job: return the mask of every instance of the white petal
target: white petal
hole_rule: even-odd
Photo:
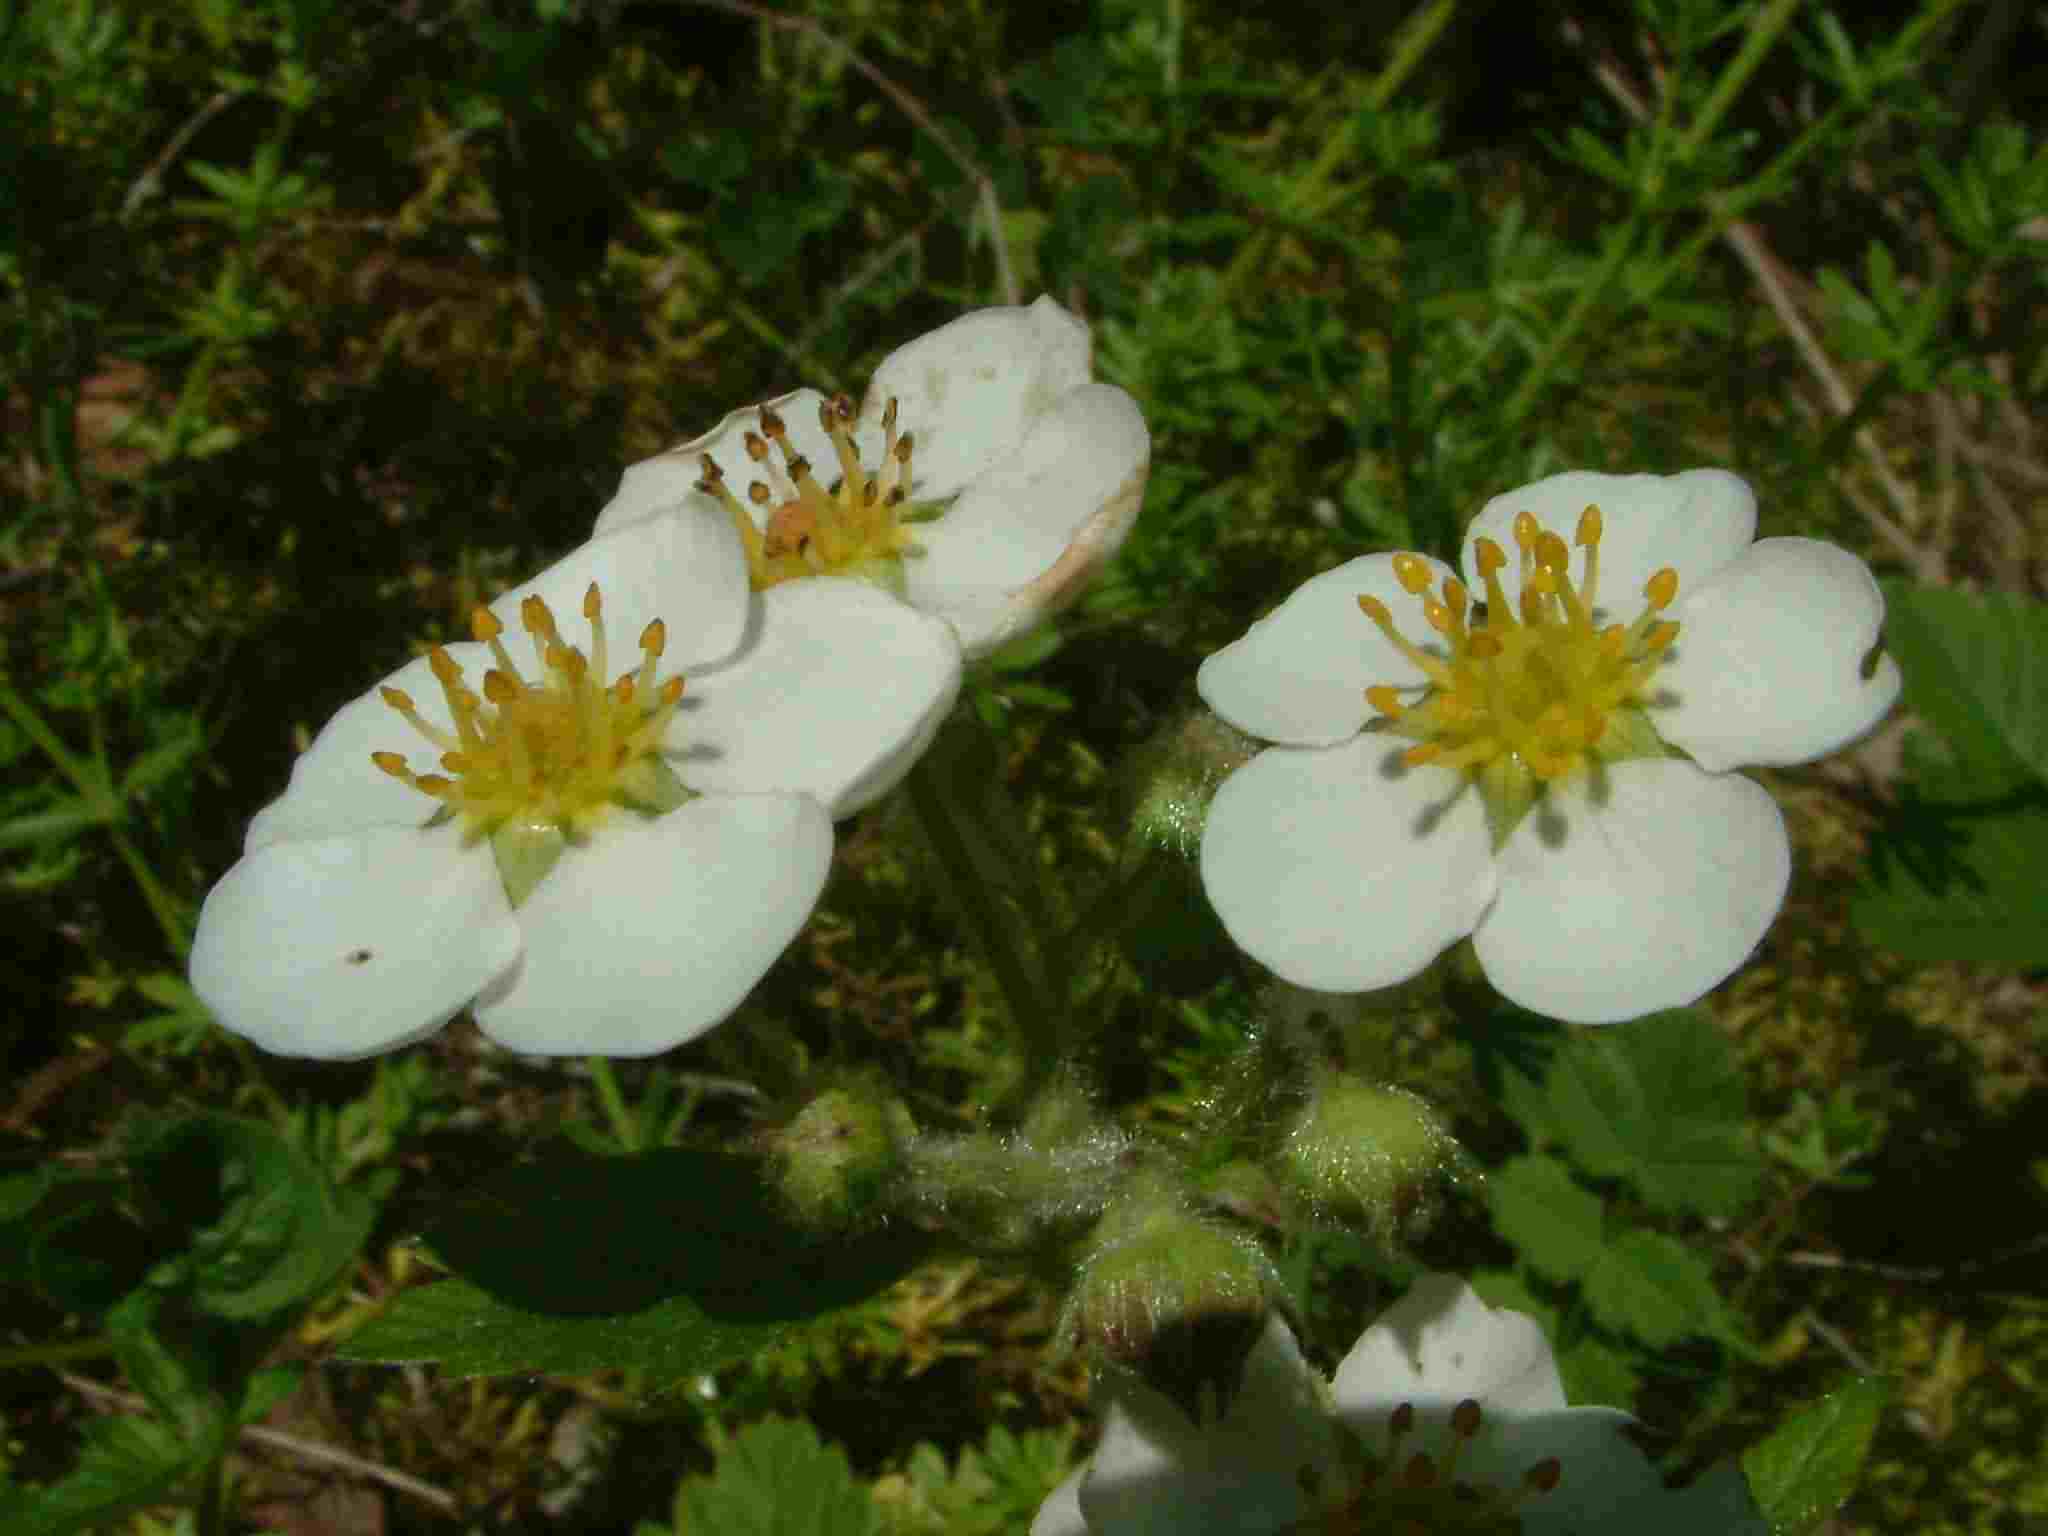
[[[1326,1481],[1336,1473],[1331,1426],[1322,1411],[1318,1386],[1285,1324],[1274,1316],[1247,1358],[1243,1382],[1222,1419],[1206,1426],[1195,1426],[1180,1408],[1147,1387],[1127,1384],[1114,1389],[1100,1444],[1080,1487],[1079,1502],[1089,1530],[1097,1536],[1233,1536],[1276,1531],[1305,1511],[1300,1479],[1304,1467]]]
[[[970,657],[991,651],[1077,593],[1095,569],[1119,548],[1141,505],[1151,442],[1143,418],[1131,396],[1107,384],[1082,384],[1029,423],[1020,444],[969,484],[942,517],[912,530],[926,554],[905,563],[910,601],[953,622]]]
[[[925,749],[957,697],[962,667],[955,633],[940,620],[919,613],[871,585],[847,579],[818,578],[781,583],[761,595],[758,634],[735,663],[691,679],[670,740],[681,750],[670,760],[685,784],[700,791],[808,793],[827,805],[835,817],[848,816],[892,789]]]
[[[1089,1536],[1089,1529],[1079,1503],[1079,1489],[1085,1473],[1077,1472],[1063,1480],[1042,1504],[1033,1521],[1028,1536]]]
[[[423,832],[377,828],[351,836],[272,844],[245,855],[207,895],[189,961],[193,988],[224,1026],[277,1054],[334,1059],[362,1057],[409,1043],[435,1031],[519,958],[520,936],[487,851],[462,848],[455,827]]]
[[[1690,763],[1669,759],[1616,763],[1598,780],[1557,789],[1516,828],[1500,855],[1500,896],[1473,936],[1478,956],[1497,990],[1525,1008],[1565,1021],[1589,1024],[1617,1022],[1695,1001],[1746,961],[1780,908],[1789,878],[1789,847],[1781,814],[1767,791],[1740,775],[1709,775]]]
[[[1211,805],[1202,843],[1201,874],[1207,896],[1234,942],[1285,980],[1317,991],[1352,992],[1391,985],[1415,975],[1446,947],[1471,932],[1493,897],[1496,881],[1483,808],[1455,774],[1437,767],[1402,768],[1397,759],[1405,743],[1374,732],[1333,748],[1270,748],[1226,779]]]
[[[1357,605],[1359,595],[1373,595],[1387,605],[1400,632],[1414,645],[1436,638],[1423,621],[1420,603],[1395,580],[1391,553],[1358,558],[1301,584],[1275,611],[1253,624],[1246,634],[1206,659],[1197,673],[1198,689],[1203,700],[1229,723],[1262,739],[1299,746],[1331,745],[1351,738],[1375,712],[1365,701],[1365,689],[1379,683],[1408,689],[1425,681],[1421,670],[1393,646]],[[1452,573],[1441,562],[1426,560],[1436,583]]]
[[[1483,1401],[1482,1430],[1459,1469],[1497,1488],[1514,1489],[1535,1464],[1553,1457],[1560,1461],[1564,1474],[1556,1489],[1530,1500],[1518,1510],[1523,1536],[1580,1536],[1589,1531],[1639,1532],[1649,1530],[1671,1536],[1661,1521],[1615,1519],[1623,1509],[1648,1516],[1664,1498],[1663,1483],[1653,1464],[1623,1433],[1635,1420],[1622,1410],[1593,1406],[1563,1409],[1532,1417],[1497,1420]]]
[[[661,618],[668,634],[662,669],[714,663],[730,656],[741,643],[752,606],[743,546],[728,520],[700,506],[661,510],[589,541],[530,580],[500,595],[489,607],[506,627],[505,643],[514,660],[530,679],[540,672],[532,643],[521,624],[520,605],[528,595],[539,595],[552,611],[559,633],[568,644],[589,653],[591,632],[582,611],[587,589],[594,582],[600,589],[609,651],[606,681],[639,665],[638,637],[649,622]]]
[[[790,488],[782,473],[781,454],[772,455],[772,471],[753,460],[744,447],[747,432],[759,433],[762,407],[776,410],[788,428],[788,441],[798,454],[809,458],[828,487],[836,476],[837,458],[817,415],[824,396],[814,389],[805,388],[730,412],[712,430],[625,469],[618,490],[598,516],[593,535],[601,535],[641,520],[659,510],[682,507],[694,499],[699,507],[717,510],[721,522],[726,518],[718,502],[695,491],[706,455],[714,459],[741,506],[751,508],[746,489],[756,479],[767,481],[780,499]]]
[[[1065,395],[1088,382],[1091,345],[1086,325],[1046,296],[1027,307],[998,307],[971,312],[901,347],[887,357],[873,374],[862,411],[863,425],[877,425],[889,397],[899,400],[899,428],[915,433],[912,496],[918,499],[949,497],[1004,458],[1023,440],[1029,425]]]
[[[1551,1348],[1539,1325],[1524,1313],[1490,1307],[1463,1280],[1447,1274],[1425,1274],[1363,1334],[1337,1370],[1333,1385],[1337,1412],[1359,1424],[1384,1427],[1385,1414],[1405,1401],[1418,1408],[1452,1406],[1467,1398],[1478,1399],[1486,1413],[1523,1414],[1564,1409],[1566,1398]]]
[[[1570,574],[1575,584],[1581,579],[1584,557],[1574,544],[1578,522],[1587,505],[1600,506],[1603,523],[1595,608],[1609,622],[1630,622],[1643,608],[1643,587],[1656,572],[1668,566],[1677,572],[1681,597],[1699,587],[1750,544],[1756,524],[1756,500],[1746,481],[1720,469],[1693,469],[1669,476],[1649,474],[1613,475],[1582,471],[1561,473],[1489,500],[1467,530],[1462,565],[1476,596],[1484,597],[1473,556],[1475,539],[1490,536],[1510,558],[1501,575],[1508,597],[1519,600],[1519,561],[1511,524],[1524,509],[1573,548]]]
[[[645,1057],[698,1037],[729,1016],[807,921],[829,871],[833,842],[830,821],[816,803],[802,796],[713,796],[702,797],[650,822],[625,812],[600,824],[588,845],[569,849],[516,913],[526,948],[520,966],[476,1002],[477,1022],[494,1040],[517,1052]]]
[[[1877,643],[1885,609],[1882,594],[1864,561],[1830,544],[1802,538],[1777,538],[1760,541],[1674,608],[1670,616],[1682,626],[1670,660],[1658,675],[1659,691],[1671,701],[1651,715],[1660,734],[1712,771],[1743,765],[1784,765],[1810,761],[1854,740],[1877,723],[1897,700],[1901,680],[1895,663],[1884,655],[1869,678],[1862,676],[1863,660]]]
[[[287,841],[337,836],[376,827],[420,828],[435,814],[439,803],[374,767],[370,755],[376,751],[393,751],[408,759],[415,772],[432,772],[442,749],[423,736],[381,698],[379,689],[388,686],[408,694],[425,721],[452,734],[451,713],[425,656],[412,660],[335,713],[295,763],[285,793],[256,814],[245,834],[245,851]],[[446,648],[450,656],[477,688],[491,653],[482,645],[462,641]]]

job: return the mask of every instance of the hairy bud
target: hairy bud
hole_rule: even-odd
[[[814,1094],[784,1125],[768,1134],[772,1183],[795,1218],[809,1228],[838,1230],[857,1225],[872,1213],[901,1168],[911,1127],[907,1112],[894,1096],[859,1078],[841,1078]]]
[[[1326,1071],[1279,1149],[1278,1171],[1322,1216],[1363,1226],[1382,1242],[1397,1243],[1418,1231],[1433,1216],[1440,1182],[1459,1171],[1464,1155],[1441,1117],[1424,1099],[1402,1089],[1366,1083]]]
[[[1195,1214],[1164,1180],[1142,1175],[1105,1213],[1090,1238],[1061,1321],[1061,1341],[1109,1365],[1131,1371],[1198,1419],[1227,1402],[1281,1284],[1258,1242],[1220,1221]]]

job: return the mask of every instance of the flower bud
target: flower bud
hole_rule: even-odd
[[[1240,1377],[1244,1359],[1263,1327],[1271,1298],[1280,1292],[1280,1279],[1256,1241],[1219,1221],[1194,1214],[1163,1180],[1142,1177],[1104,1215],[1092,1236],[1061,1319],[1060,1336],[1067,1347],[1080,1347],[1105,1364],[1131,1370],[1198,1420],[1225,1406]]]
[[[1182,995],[1204,989],[1234,963],[1234,951],[1202,890],[1197,868],[1202,831],[1211,800],[1222,781],[1257,752],[1259,744],[1200,707],[1166,727],[1134,758],[1126,778],[1127,827],[1118,922],[1125,957],[1154,985]]]
[[[813,1095],[786,1124],[769,1134],[771,1181],[795,1218],[808,1227],[837,1231],[857,1224],[873,1210],[903,1163],[903,1149],[911,1129],[907,1112],[894,1097],[859,1078],[840,1079]]]
[[[1418,1231],[1434,1213],[1439,1180],[1458,1171],[1463,1153],[1436,1110],[1417,1095],[1398,1088],[1365,1083],[1325,1071],[1279,1150],[1278,1170],[1319,1212],[1331,1219],[1362,1225],[1382,1242],[1396,1243]]]

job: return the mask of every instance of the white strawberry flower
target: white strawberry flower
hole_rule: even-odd
[[[730,526],[670,509],[597,538],[472,616],[473,641],[434,648],[337,712],[296,764],[287,791],[252,820],[242,858],[207,895],[190,960],[193,987],[226,1027],[281,1055],[364,1057],[423,1038],[467,1005],[497,1042],[526,1053],[646,1056],[700,1035],[729,1015],[809,917],[831,863],[833,821],[884,793],[909,768],[957,697],[960,664],[952,631],[857,581],[820,579],[787,596],[773,632],[758,632],[743,549]]]
[[[1149,463],[1150,436],[1135,402],[1123,390],[1092,380],[1088,327],[1048,297],[1027,306],[974,310],[896,350],[876,369],[862,406],[806,388],[731,412],[710,432],[630,467],[596,523],[600,534],[679,505],[731,521],[747,547],[751,581],[767,597],[770,624],[777,592],[815,576],[849,576],[875,583],[915,609],[947,620],[967,660],[986,655],[1073,599],[1120,546],[1139,510]]]
[[[1236,943],[1288,981],[1317,991],[1356,992],[1403,982],[1467,934],[1491,982],[1513,1002],[1565,1021],[1606,1024],[1694,1001],[1748,958],[1780,908],[1789,877],[1789,842],[1776,803],[1737,768],[1808,762],[1849,742],[1883,718],[1901,688],[1896,664],[1877,653],[1883,597],[1863,561],[1823,541],[1754,537],[1756,510],[1751,489],[1733,474],[1705,468],[1672,476],[1564,473],[1492,499],[1473,522],[1463,547],[1464,580],[1420,554],[1368,555],[1311,580],[1199,671],[1201,697],[1229,723],[1272,744],[1220,787],[1206,825],[1200,865],[1208,896]]]
[[[1224,1413],[1200,1425],[1156,1391],[1123,1379],[1108,1387],[1102,1438],[1087,1467],[1064,1482],[1039,1510],[1031,1536],[1316,1536],[1410,1530],[1489,1536],[1631,1536],[1648,1529],[1666,1536],[1762,1536],[1765,1527],[1735,1469],[1722,1467],[1681,1492],[1668,1490],[1647,1458],[1622,1433],[1631,1416],[1610,1407],[1569,1407],[1549,1344],[1532,1318],[1488,1306],[1455,1276],[1425,1275],[1361,1337],[1328,1384],[1307,1367],[1287,1326],[1275,1317],[1247,1360],[1242,1384]]]

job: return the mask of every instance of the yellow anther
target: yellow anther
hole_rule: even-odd
[[[1391,626],[1393,617],[1383,601],[1369,594],[1359,594],[1356,600],[1361,611],[1376,624],[1384,628]]]
[[[1652,652],[1660,652],[1668,648],[1676,639],[1681,627],[1677,624],[1666,621],[1652,626],[1645,635],[1642,643],[1645,649]]]
[[[386,685],[379,688],[380,697],[384,703],[403,714],[409,714],[415,711],[415,704],[411,697],[401,690]]]
[[[1507,563],[1506,554],[1493,539],[1482,537],[1475,541],[1473,555],[1475,565],[1483,577],[1499,572]]]
[[[537,595],[530,595],[521,602],[520,612],[522,627],[529,634],[546,637],[555,631],[552,615],[545,602]]]
[[[1425,620],[1436,631],[1447,636],[1451,635],[1454,630],[1451,613],[1445,605],[1433,599],[1425,598],[1423,604]]]
[[[1666,567],[1656,572],[1644,586],[1644,594],[1649,606],[1655,610],[1661,610],[1669,606],[1675,598],[1678,587],[1678,577],[1674,568]]]
[[[1562,538],[1548,530],[1543,530],[1537,537],[1534,547],[1537,564],[1544,572],[1561,576],[1568,572],[1569,560],[1569,551]]]
[[[1390,685],[1375,685],[1364,690],[1367,703],[1380,715],[1388,718],[1397,718],[1406,712],[1397,689]]]
[[[707,453],[701,456],[700,461],[701,478],[699,484],[700,488],[709,490],[718,486],[723,480],[723,472],[712,456]]]
[[[503,624],[487,607],[477,606],[471,612],[471,626],[473,637],[479,642],[488,642],[499,637],[503,631]]]
[[[1513,536],[1518,547],[1525,552],[1532,550],[1542,530],[1534,515],[1525,510],[1517,513],[1512,522]]]
[[[782,419],[776,411],[765,405],[760,410],[760,421],[762,430],[769,438],[779,442],[786,435],[786,427]]]
[[[503,705],[518,697],[522,690],[517,682],[496,668],[485,672],[483,680],[483,696],[493,704]]]
[[[1402,762],[1409,767],[1421,766],[1431,762],[1443,755],[1446,749],[1441,742],[1431,741],[1405,750],[1401,755]]]
[[[1602,537],[1604,524],[1602,514],[1598,506],[1589,504],[1582,512],[1578,523],[1575,542],[1580,547],[1589,547],[1597,544]]]
[[[583,616],[588,620],[595,620],[600,617],[602,609],[602,601],[597,583],[591,582],[587,588],[582,605]]]
[[[768,461],[771,451],[768,442],[759,433],[749,430],[744,434],[743,443],[748,456],[758,463]]]
[[[1468,609],[1469,595],[1467,588],[1454,577],[1446,577],[1443,583],[1442,591],[1444,600],[1455,620],[1462,621]]]
[[[403,755],[389,751],[376,751],[371,754],[371,760],[377,767],[390,776],[403,780],[408,780],[412,777]]]
[[[915,434],[906,431],[900,436],[893,451],[895,459],[902,465],[908,466],[912,459]]]
[[[773,493],[765,483],[758,481],[751,483],[748,489],[749,498],[756,506],[765,506],[774,500]]]
[[[430,670],[444,688],[460,681],[460,671],[446,650],[439,646],[429,648],[428,657]]]
[[[659,693],[659,700],[662,705],[671,706],[679,702],[685,691],[685,679],[678,675],[670,678],[663,683]]]
[[[1394,555],[1392,562],[1392,569],[1401,586],[1411,594],[1419,595],[1428,591],[1434,580],[1429,565],[1419,555],[1404,552]]]
[[[663,619],[655,618],[643,629],[639,642],[640,648],[650,658],[658,658],[665,652],[666,638],[666,627]]]
[[[437,797],[444,797],[454,788],[452,780],[439,775],[422,775],[413,780],[414,787],[424,792]]]
[[[1476,659],[1487,660],[1499,657],[1503,650],[1502,641],[1491,632],[1481,632],[1471,636],[1467,648],[1467,653]]]

